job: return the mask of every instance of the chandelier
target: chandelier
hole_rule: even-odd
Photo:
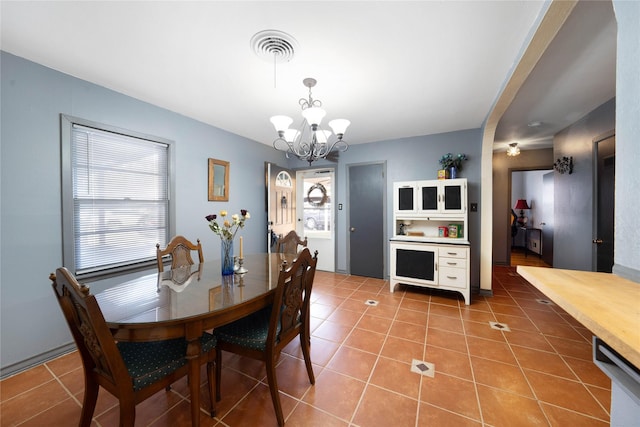
[[[520,154],[520,150],[518,146],[517,148],[518,143],[516,142],[512,143],[510,143],[508,148],[507,149],[507,156],[512,156],[510,157],[517,156]]]
[[[281,151],[285,151],[287,158],[294,156],[301,160],[308,161],[310,166],[313,161],[326,158],[333,151],[338,152],[348,150],[348,145],[343,139],[344,133],[351,122],[347,119],[334,119],[328,123],[333,132],[321,128],[320,124],[327,112],[322,108],[322,101],[312,99],[311,88],[318,84],[314,78],[305,78],[302,83],[309,89],[308,99],[302,98],[298,102],[302,109],[302,120],[299,129],[288,128],[293,123],[293,119],[287,116],[279,115],[271,117],[270,121],[276,129],[278,136],[273,143],[274,148]]]

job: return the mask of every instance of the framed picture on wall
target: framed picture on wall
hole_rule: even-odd
[[[229,201],[229,170],[230,166],[229,162],[224,161],[211,158],[208,159],[208,201]]]

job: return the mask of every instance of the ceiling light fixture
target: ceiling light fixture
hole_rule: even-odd
[[[518,143],[516,142],[512,142],[514,143],[510,143],[508,148],[507,149],[507,156],[512,156],[510,157],[518,156],[520,153],[520,149],[517,147]]]
[[[303,120],[300,125],[300,130],[288,128],[294,120],[290,117],[281,115],[274,116],[270,119],[278,134],[278,138],[274,140],[273,145],[275,149],[286,152],[286,158],[294,156],[301,160],[308,161],[310,166],[313,161],[325,158],[333,151],[344,151],[348,150],[348,144],[343,140],[343,136],[350,123],[347,119],[334,119],[327,124],[333,129],[334,137],[331,131],[322,129],[320,124],[327,111],[322,108],[322,101],[312,99],[311,88],[318,84],[314,78],[305,78],[302,83],[309,89],[308,99],[302,98],[298,101],[302,109]],[[331,137],[337,138],[332,142],[328,142]]]

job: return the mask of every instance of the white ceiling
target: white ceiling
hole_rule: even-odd
[[[1,1],[1,46],[2,50],[268,145],[276,136],[268,118],[278,113],[300,118],[299,98],[308,96],[302,81],[305,77],[316,77],[318,84],[313,90],[314,98],[322,100],[329,119],[348,118],[352,123],[344,139],[353,144],[481,127],[531,35],[545,4],[541,1],[313,1],[77,2],[47,1]],[[549,146],[551,135],[615,95],[615,23],[610,1],[579,3],[561,33],[563,42],[554,43],[499,124],[496,137],[498,149],[517,138],[525,150],[527,143]],[[256,32],[272,29],[287,32],[297,39],[299,48],[291,62],[275,65],[258,58],[250,49],[250,39]],[[533,129],[525,126],[529,120],[543,121],[543,126]]]

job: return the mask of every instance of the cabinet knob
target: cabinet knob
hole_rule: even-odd
[[[356,228],[355,230],[355,227],[351,227],[350,230],[350,232],[355,232]]]

